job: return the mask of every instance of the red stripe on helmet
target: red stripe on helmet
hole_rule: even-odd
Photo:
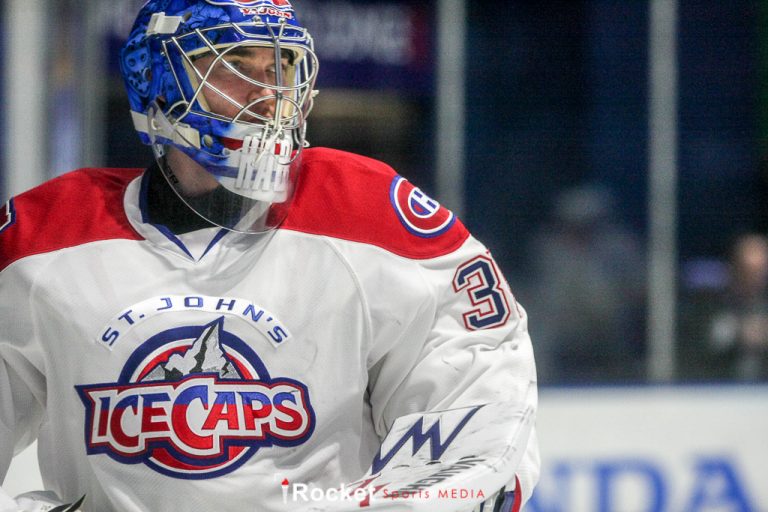
[[[224,137],[220,138],[222,145],[228,149],[233,150],[238,150],[242,148],[243,144],[243,140],[239,139],[235,139]]]

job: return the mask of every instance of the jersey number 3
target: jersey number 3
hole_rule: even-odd
[[[470,330],[477,330],[502,326],[508,321],[510,314],[509,302],[506,293],[502,287],[502,280],[493,260],[489,257],[480,255],[461,265],[457,270],[453,280],[454,291],[458,293],[462,291],[468,294],[471,303],[474,308],[464,313],[463,318],[466,328]]]

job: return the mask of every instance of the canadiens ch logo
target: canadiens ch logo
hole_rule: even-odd
[[[116,382],[75,387],[86,409],[85,438],[88,455],[105,454],[119,462],[129,464],[142,463],[163,474],[176,478],[195,479],[211,478],[231,472],[246,462],[263,446],[294,446],[304,443],[313,433],[315,417],[306,385],[292,379],[271,377],[259,357],[244,341],[225,329],[223,316],[206,325],[178,327],[164,331],[145,341],[129,358]]]
[[[408,231],[417,236],[425,238],[435,237],[448,231],[455,221],[455,216],[451,212],[400,176],[395,176],[390,188],[390,200],[400,221]]]

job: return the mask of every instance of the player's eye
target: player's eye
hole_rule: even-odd
[[[246,68],[245,64],[239,59],[231,59],[233,60],[228,60],[226,61],[229,66],[239,72],[245,74]]]
[[[275,65],[271,65],[266,69],[266,73],[271,77],[275,77],[277,74],[277,68]],[[288,71],[288,66],[286,65],[282,65],[280,66],[281,72],[281,77],[285,77]]]
[[[272,85],[277,85],[277,67],[274,65],[269,65],[265,71],[268,83]],[[282,77],[286,76],[285,75],[285,69],[281,67],[282,71]]]

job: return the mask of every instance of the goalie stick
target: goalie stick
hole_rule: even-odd
[[[61,505],[51,509],[49,512],[78,512],[80,507],[85,499],[85,495],[84,495],[75,502],[71,504],[65,505]]]

